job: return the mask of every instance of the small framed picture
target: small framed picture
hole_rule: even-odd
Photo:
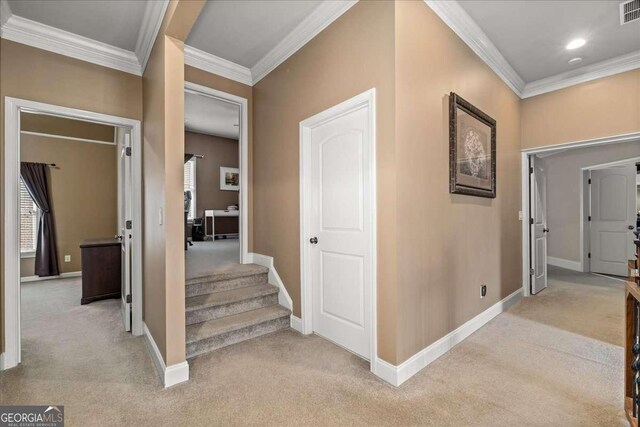
[[[492,118],[456,94],[451,92],[449,102],[450,176],[450,193],[462,194],[490,198],[496,198],[496,121]]]
[[[220,167],[220,189],[223,190],[235,191],[239,191],[239,185],[240,177],[238,168]]]

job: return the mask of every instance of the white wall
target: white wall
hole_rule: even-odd
[[[640,141],[625,143],[569,150],[555,155],[544,158],[547,175],[547,216],[548,226],[550,230],[548,244],[548,256],[570,261],[580,262],[580,194],[581,168],[604,163],[636,157],[640,157]]]

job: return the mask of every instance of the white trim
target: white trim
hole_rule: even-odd
[[[116,142],[96,140],[84,138],[74,137],[44,133],[39,132],[25,131],[21,130],[19,133],[27,135],[47,137],[51,138],[68,140],[73,141],[77,141],[84,142],[101,144],[110,145],[116,145]]]
[[[238,82],[247,85],[251,86],[253,83],[251,70],[245,67],[240,65],[216,56],[190,46],[184,45],[184,58],[185,64]]]
[[[299,164],[300,178],[300,263],[301,285],[301,331],[304,335],[313,333],[312,316],[312,303],[310,257],[307,231],[310,227],[311,207],[306,196],[309,192],[310,170],[311,159],[308,145],[310,129],[337,115],[346,114],[354,110],[367,106],[369,110],[369,121],[371,140],[369,164],[370,168],[370,207],[369,211],[371,263],[370,268],[371,279],[370,316],[370,371],[378,376],[377,355],[377,221],[376,148],[377,142],[376,125],[376,89],[372,88],[343,102],[302,121],[299,126],[300,154]]]
[[[323,2],[309,15],[301,22],[270,51],[251,68],[251,72],[253,79],[253,85],[258,82],[296,52],[358,2],[355,0],[341,0],[339,1],[327,1]]]
[[[20,254],[20,258],[22,259],[35,258],[35,250],[31,250],[29,251],[21,251]]]
[[[0,0],[0,26],[3,26],[9,19],[12,15],[12,12],[9,5],[7,0]]]
[[[291,298],[275,267],[273,257],[255,253],[250,253],[248,259],[252,263],[269,268],[268,283],[278,287],[280,291],[278,295],[278,303],[282,306],[291,310],[293,310],[293,303]]]
[[[640,51],[636,51],[628,54],[585,66],[546,78],[527,83],[524,88],[520,96],[523,99],[565,88],[590,81],[640,68]]]
[[[441,19],[446,24],[497,74],[519,97],[525,87],[525,82],[504,57],[488,37],[465,10],[459,5],[457,1],[447,1],[425,0],[425,2]]]
[[[569,260],[556,257],[548,256],[546,261],[548,265],[555,266],[570,270],[582,272],[582,262],[578,261]]]
[[[513,90],[522,99],[532,97],[604,77],[640,68],[640,50],[630,53],[538,80],[526,83],[504,57],[490,39],[467,12],[459,5],[458,1],[424,0],[427,5]]]
[[[581,168],[582,171],[588,170],[592,170],[607,169],[613,167],[631,164],[635,164],[640,161],[640,157],[633,157],[629,158],[619,160],[603,163],[592,165],[586,166]]]
[[[640,140],[640,132],[631,133],[564,143],[543,147],[530,148],[521,150],[521,188],[523,220],[522,223],[522,278],[523,294],[525,297],[530,296],[530,278],[529,274],[530,264],[530,235],[529,231],[530,227],[529,220],[531,216],[529,202],[530,193],[529,182],[529,156],[541,153],[558,152],[573,148],[582,148],[607,144],[630,142],[636,140]],[[586,265],[583,251],[581,263],[583,270]],[[583,224],[582,229],[581,238],[584,239],[585,228]],[[581,209],[583,209],[583,203],[581,203]],[[583,241],[581,248],[585,245]],[[628,162],[629,158],[624,160]]]
[[[68,278],[82,277],[82,271],[76,271],[74,272],[68,272],[62,273],[57,276],[48,276],[44,277],[36,276],[26,276],[20,278],[20,282],[23,283],[43,281]]]
[[[137,75],[142,75],[141,68],[137,57],[133,52],[49,26],[41,23],[20,17],[13,14],[6,23],[2,25],[0,32],[2,38],[31,46],[92,63]]]
[[[249,263],[248,240],[249,233],[248,224],[248,137],[248,99],[190,82],[185,82],[185,92],[189,92],[227,102],[238,106],[240,110],[239,147],[240,181],[240,192],[239,196],[240,202],[239,216],[240,226],[240,234],[239,238],[240,248],[240,263],[245,264]]]
[[[522,298],[522,290],[519,289],[498,302],[451,332],[414,355],[404,362],[397,366],[392,365],[380,358],[376,358],[375,363],[377,366],[377,375],[394,386],[399,386],[420,371],[475,332],[494,318],[508,309]]]
[[[164,361],[161,353],[153,337],[146,324],[147,323],[143,323],[143,327],[145,340],[150,349],[151,356],[164,388],[167,388],[172,386],[189,380],[189,366],[187,360],[167,367]]]
[[[139,31],[135,49],[136,56],[140,65],[141,72],[143,73],[159,31],[165,14],[169,4],[169,0],[156,0],[152,1],[148,1]]]
[[[303,326],[301,318],[297,317],[292,314],[290,318],[290,327],[300,333],[303,333]]]
[[[15,367],[20,361],[21,353],[20,330],[20,314],[19,229],[18,210],[19,196],[18,192],[20,151],[20,110],[36,111],[71,118],[129,128],[132,138],[133,160],[132,164],[133,200],[133,226],[132,233],[136,236],[142,236],[142,153],[141,122],[136,120],[16,98],[6,96],[5,100],[4,117],[4,187],[5,191],[4,204],[4,229],[5,235],[3,248],[4,270],[4,299],[5,357],[5,368]],[[141,239],[133,239],[132,248],[133,261],[132,266],[132,334],[142,335],[142,246]]]

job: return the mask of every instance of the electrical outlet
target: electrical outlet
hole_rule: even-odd
[[[480,295],[481,299],[485,297],[487,292],[487,285],[481,285],[480,290]]]
[[[71,255],[65,255],[64,258],[64,262],[71,262]]]
[[[519,211],[518,214],[518,220],[521,221],[523,220],[523,211]]]

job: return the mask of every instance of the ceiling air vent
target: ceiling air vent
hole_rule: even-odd
[[[623,25],[640,19],[640,0],[630,0],[620,4],[620,24]]]

